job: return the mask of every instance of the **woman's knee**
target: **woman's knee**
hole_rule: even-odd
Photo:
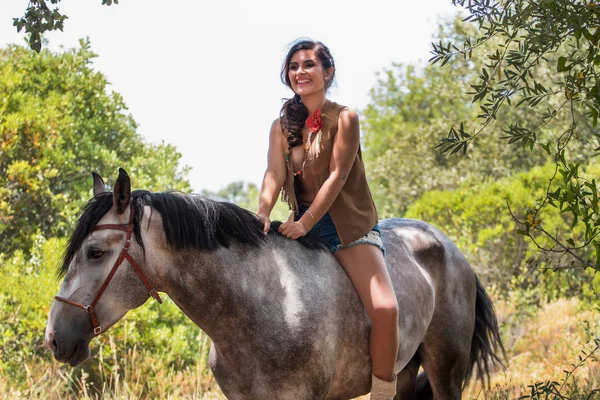
[[[371,313],[370,318],[373,324],[397,324],[399,311],[397,301],[395,297],[384,299],[379,301],[373,305],[373,309]]]

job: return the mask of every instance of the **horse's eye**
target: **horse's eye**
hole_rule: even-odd
[[[87,257],[88,255],[88,259],[97,259],[101,258],[104,254],[104,252],[100,250],[94,249],[89,249],[88,252]]]

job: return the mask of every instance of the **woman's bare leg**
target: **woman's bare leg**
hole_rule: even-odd
[[[397,356],[399,343],[398,320],[398,304],[386,266],[382,252],[377,246],[369,244],[360,244],[352,247],[340,250],[334,254],[349,276],[360,297],[372,323],[370,342],[370,348],[373,374],[380,379],[387,381],[394,381],[394,367]]]

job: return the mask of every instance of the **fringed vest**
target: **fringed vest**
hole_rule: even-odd
[[[347,245],[367,234],[378,222],[377,212],[366,179],[360,146],[345,183],[331,207],[328,211],[333,221],[342,245]],[[282,198],[294,213],[298,212],[297,190],[300,190],[296,180],[303,179],[315,179],[319,190],[329,176],[329,167],[334,139],[338,129],[338,118],[341,111],[345,107],[331,101],[327,101],[322,111],[323,117],[322,134],[318,143],[314,143],[313,147],[319,146],[319,152],[313,152],[312,167],[301,176],[294,176],[293,159],[289,156],[286,162],[287,168],[286,180],[282,189]],[[287,131],[282,131],[285,137],[287,142]]]

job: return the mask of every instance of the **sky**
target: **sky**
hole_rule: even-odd
[[[266,0],[262,1],[122,0],[116,5],[102,7],[101,0],[60,0],[60,12],[68,15],[63,32],[52,32],[46,35],[52,51],[78,46],[79,38],[89,37],[93,51],[99,55],[92,66],[107,76],[111,90],[120,93],[139,126],[138,131],[149,143],[173,143],[182,155],[181,163],[192,167],[189,178],[193,191],[216,191],[231,182],[243,180],[260,185],[266,166],[269,130],[281,107],[282,99],[293,95],[281,82],[279,76],[282,62],[290,43],[301,36],[324,42],[331,51],[336,63],[336,85],[328,92],[328,98],[357,110],[359,114],[370,103],[369,91],[377,83],[377,73],[396,63],[426,66],[433,37],[441,20],[452,18],[458,11],[449,0],[289,1]],[[1,0],[0,5],[0,47],[12,43],[24,43],[24,34],[18,34],[12,24],[12,18],[23,16],[28,0]]]

